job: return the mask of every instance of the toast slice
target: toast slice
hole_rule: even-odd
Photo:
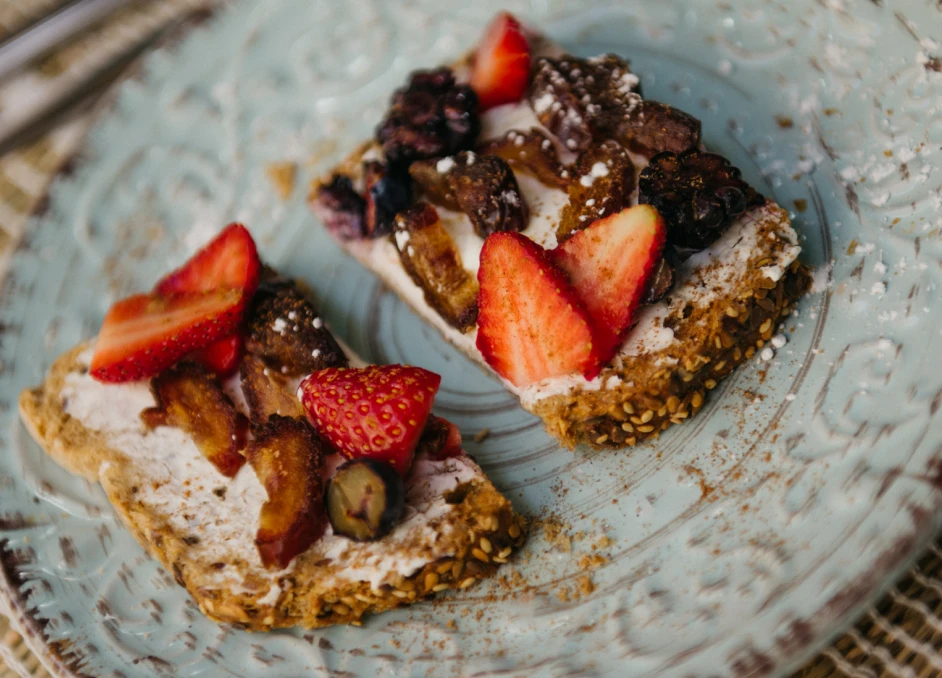
[[[654,437],[672,424],[681,424],[701,409],[708,391],[772,339],[780,323],[810,286],[809,270],[797,260],[801,249],[786,210],[752,192],[753,201],[710,246],[680,252],[689,258],[673,262],[673,288],[641,308],[615,356],[594,379],[586,380],[579,371],[517,386],[504,379],[504,385],[520,399],[522,407],[544,419],[547,431],[571,448],[577,444],[621,448]],[[531,89],[530,98],[482,111],[476,146],[478,157],[492,151],[508,158],[520,196],[530,210],[522,234],[549,250],[572,234],[571,227],[587,227],[597,218],[590,214],[608,199],[592,192],[601,185],[593,172],[587,172],[576,182],[581,163],[573,151],[584,139],[566,135],[566,124],[544,125],[559,100],[544,95],[535,99]],[[418,278],[406,252],[419,246],[414,235],[398,230],[383,238],[367,228],[358,233],[336,228],[337,203],[330,203],[331,191],[339,186],[372,198],[370,168],[387,161],[381,130],[379,140],[364,143],[325,177],[313,183],[310,195],[312,209],[348,253],[376,275],[423,319],[472,360],[491,371],[477,344],[477,326],[450,322],[435,287]],[[413,163],[414,192],[436,204],[443,229],[450,237],[460,265],[470,276],[477,276],[483,240],[469,212],[432,172],[451,172],[461,155]],[[662,151],[679,152],[695,139],[692,149],[702,153],[698,120],[655,102],[643,102],[638,95],[636,105],[648,105],[654,114],[665,109],[688,126],[674,128],[668,123],[645,135],[619,137],[634,168],[634,188],[629,195],[615,196],[619,209],[639,203],[639,179],[653,156]],[[537,168],[501,142],[510,139],[517,148],[534,155],[533,138],[556,156]],[[534,55],[560,55],[562,51],[545,38],[532,36]],[[468,80],[473,57],[469,55],[451,67],[458,85]],[[583,188],[565,191],[566,180]],[[612,60],[609,56],[587,61],[599,64]],[[541,75],[537,66],[531,72],[531,83]],[[554,175],[563,187],[552,186]]]
[[[357,624],[364,615],[406,605],[448,589],[465,588],[492,574],[522,542],[525,522],[466,453],[438,461],[419,451],[405,483],[405,511],[397,527],[376,542],[358,542],[333,533],[329,526],[326,534],[282,569],[266,569],[255,545],[261,507],[268,497],[251,464],[244,464],[230,480],[205,459],[189,434],[172,426],[144,427],[140,413],[156,404],[148,381],[106,384],[88,374],[94,347],[83,343],[56,359],[42,385],[22,392],[19,403],[22,420],[34,438],[56,462],[72,472],[101,484],[120,518],[142,546],[184,586],[207,617],[255,631],[294,626],[313,628],[345,623]],[[247,416],[251,413],[237,375],[221,383],[236,408]],[[339,454],[328,455],[321,475],[328,479],[342,460]],[[285,385],[289,397],[297,390],[297,379]]]

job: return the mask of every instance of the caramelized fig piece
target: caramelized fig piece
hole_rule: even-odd
[[[433,460],[438,461],[457,456],[463,454],[461,434],[456,425],[443,418],[434,415],[430,415],[416,449],[416,456],[423,455]]]
[[[435,209],[427,203],[420,202],[396,216],[394,239],[405,269],[416,284],[423,290],[426,301],[450,324],[463,332],[470,330],[476,322],[478,285],[476,278],[464,268],[460,254],[454,241],[442,224]]]
[[[305,551],[323,535],[327,521],[324,513],[321,471],[327,451],[309,425],[303,421],[275,415],[258,431],[247,451],[247,458],[267,493],[269,499],[262,505],[256,539],[256,544],[263,564],[268,568],[286,568],[293,558]]]
[[[617,142],[609,140],[590,147],[581,154],[576,164],[573,179],[568,188],[569,201],[561,213],[557,234],[561,240],[586,227],[596,220],[619,211],[628,206],[635,182],[634,166],[627,152]]]
[[[448,155],[473,146],[480,129],[477,96],[468,85],[457,84],[451,69],[441,68],[433,71],[415,71],[406,86],[393,93],[390,108],[377,130],[377,138],[388,160],[394,163],[402,162],[407,163],[417,159]]]
[[[294,284],[275,281],[266,281],[261,284],[249,315],[250,320],[246,342],[246,351],[263,359],[270,368],[274,368],[286,376],[298,376],[333,366],[347,366],[347,359],[323,323],[313,305]]]
[[[245,417],[237,412],[233,404],[223,391],[217,378],[211,375],[201,366],[194,363],[180,363],[156,376],[151,382],[151,387],[157,406],[141,411],[141,418],[147,427],[168,426],[177,427],[189,434],[202,454],[225,476],[234,477],[245,461],[242,451],[246,443],[248,425]]]
[[[515,170],[529,173],[546,186],[565,190],[570,182],[570,174],[560,161],[555,147],[549,137],[540,130],[534,128],[527,132],[511,130],[502,137],[479,146],[478,153],[484,155],[495,155],[508,162]]]
[[[240,370],[242,391],[249,408],[251,425],[256,428],[268,422],[270,416],[277,415],[303,419],[305,414],[295,391],[288,385],[287,380],[278,369],[269,368],[261,358],[251,354],[246,354],[241,363]]]
[[[628,117],[621,129],[618,138],[632,151],[649,158],[664,151],[679,153],[698,148],[700,142],[701,124],[699,120],[680,110],[659,102],[645,100],[634,114]]]
[[[678,153],[699,146],[701,122],[682,111],[654,101],[641,101],[639,79],[629,71],[629,63],[613,55],[582,59],[566,55],[557,59],[544,58],[539,60],[528,94],[530,104],[540,121],[571,150],[585,150],[591,143],[612,139],[619,141],[632,151],[649,157],[666,150]]]
[[[321,220],[328,231],[341,241],[362,239],[366,233],[365,220],[366,200],[356,192],[349,177],[336,173],[329,182],[316,186],[309,199],[312,211]]]
[[[436,205],[465,213],[479,236],[485,238],[491,233],[501,231],[519,231],[526,228],[528,217],[528,209],[512,171],[506,161],[494,155],[480,156],[472,152],[461,152],[455,156],[416,162],[410,167],[410,173],[427,199]]]
[[[512,171],[507,162],[494,155],[478,156],[472,152],[461,152],[455,158],[455,166],[448,174],[451,189],[461,209],[469,218],[477,234],[484,239],[493,232],[507,231],[519,232],[526,228],[528,219],[528,209]]]
[[[366,189],[365,229],[368,237],[374,238],[387,235],[391,232],[395,214],[408,207],[412,200],[412,188],[409,173],[403,165],[395,164],[385,164],[374,161],[369,161],[364,164],[364,173]]]
[[[449,174],[455,166],[455,159],[447,156],[446,158],[421,160],[413,162],[409,168],[409,172],[423,198],[436,205],[454,211],[462,210],[452,189]]]
[[[403,514],[405,495],[404,484],[400,475],[390,464],[380,460],[365,457],[345,462],[338,468],[328,484],[326,493],[328,514],[333,531],[356,541],[373,541],[382,538],[396,526]]]
[[[559,58],[538,58],[528,93],[528,100],[541,123],[562,141],[567,148],[574,151],[584,150],[594,141],[601,141],[618,137],[621,126],[641,104],[639,78],[630,72],[629,63],[614,55],[609,54],[587,59],[566,55]]]

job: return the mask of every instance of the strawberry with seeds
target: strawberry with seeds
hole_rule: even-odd
[[[181,292],[211,291],[224,288],[234,288],[243,290],[250,297],[257,287],[259,279],[260,263],[255,242],[249,232],[241,223],[231,223],[189,259],[183,266],[163,277],[155,286],[154,292],[158,294],[167,294]]]
[[[543,248],[519,233],[501,232],[488,237],[482,249],[478,277],[480,286],[477,347],[489,365],[501,376],[516,386],[523,386],[547,378],[581,371],[589,380],[597,375],[601,367],[594,330],[590,317],[565,275],[554,266]]]
[[[666,225],[656,210],[648,205],[638,205],[623,210],[593,223],[588,227],[578,232],[551,252],[554,263],[566,273],[594,322],[602,364],[611,360],[632,324],[648,283],[662,255],[666,234]]]
[[[98,336],[90,369],[91,376],[102,382],[123,382],[149,378],[174,364],[188,353],[205,347],[233,333],[242,321],[246,298],[241,290],[230,289],[211,292],[186,292],[167,295],[139,294],[117,302],[109,309]]]
[[[231,288],[242,289],[248,299],[253,295],[258,285],[260,269],[260,262],[255,243],[250,233],[242,224],[232,223],[189,259],[183,266],[167,275],[158,282],[154,289],[156,294],[166,294],[184,292],[203,292]],[[243,349],[243,340],[241,334],[234,334],[190,356],[223,378],[238,369]]]
[[[531,59],[531,48],[519,21],[509,13],[503,11],[495,17],[487,28],[476,51],[470,78],[470,84],[478,97],[480,109],[483,111],[496,106],[521,100],[525,94],[528,84]]]
[[[399,365],[373,366],[360,369],[346,368],[329,368],[313,373],[301,382],[298,395],[314,428],[345,456],[351,459],[367,457],[388,462],[404,477],[409,471],[417,444],[422,435],[441,381],[441,376],[424,369]]]

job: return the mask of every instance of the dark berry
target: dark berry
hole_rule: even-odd
[[[470,86],[457,84],[451,69],[443,68],[432,71],[418,71],[413,73],[408,84],[394,93],[389,111],[377,130],[377,138],[382,146],[387,160],[392,163],[408,163],[417,159],[450,155],[460,150],[472,148],[480,129],[477,98]]]
[[[659,153],[642,172],[639,179],[639,202],[654,206],[666,221],[668,229],[668,241],[683,255],[706,248],[722,234],[734,219],[753,206],[761,205],[765,199],[742,179],[740,170],[719,155],[697,151],[688,151],[678,155],[670,152]]]
[[[397,164],[388,165],[374,161],[365,163],[364,171],[366,190],[365,230],[367,235],[374,238],[387,235],[391,232],[395,215],[408,207],[412,201],[412,181],[405,166]]]
[[[390,464],[373,458],[361,458],[343,463],[330,480],[326,491],[327,513],[334,532],[357,541],[373,541],[381,538],[390,532],[400,520],[404,507],[405,492],[402,478]]]
[[[332,177],[331,181],[317,188],[311,200],[311,208],[329,231],[340,240],[353,240],[362,238],[365,234],[365,218],[366,200],[355,191],[350,177],[338,174]]]

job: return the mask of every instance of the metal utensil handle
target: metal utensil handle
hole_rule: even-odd
[[[0,80],[19,70],[41,55],[122,7],[130,4],[136,0],[76,0],[9,39],[0,45]]]

